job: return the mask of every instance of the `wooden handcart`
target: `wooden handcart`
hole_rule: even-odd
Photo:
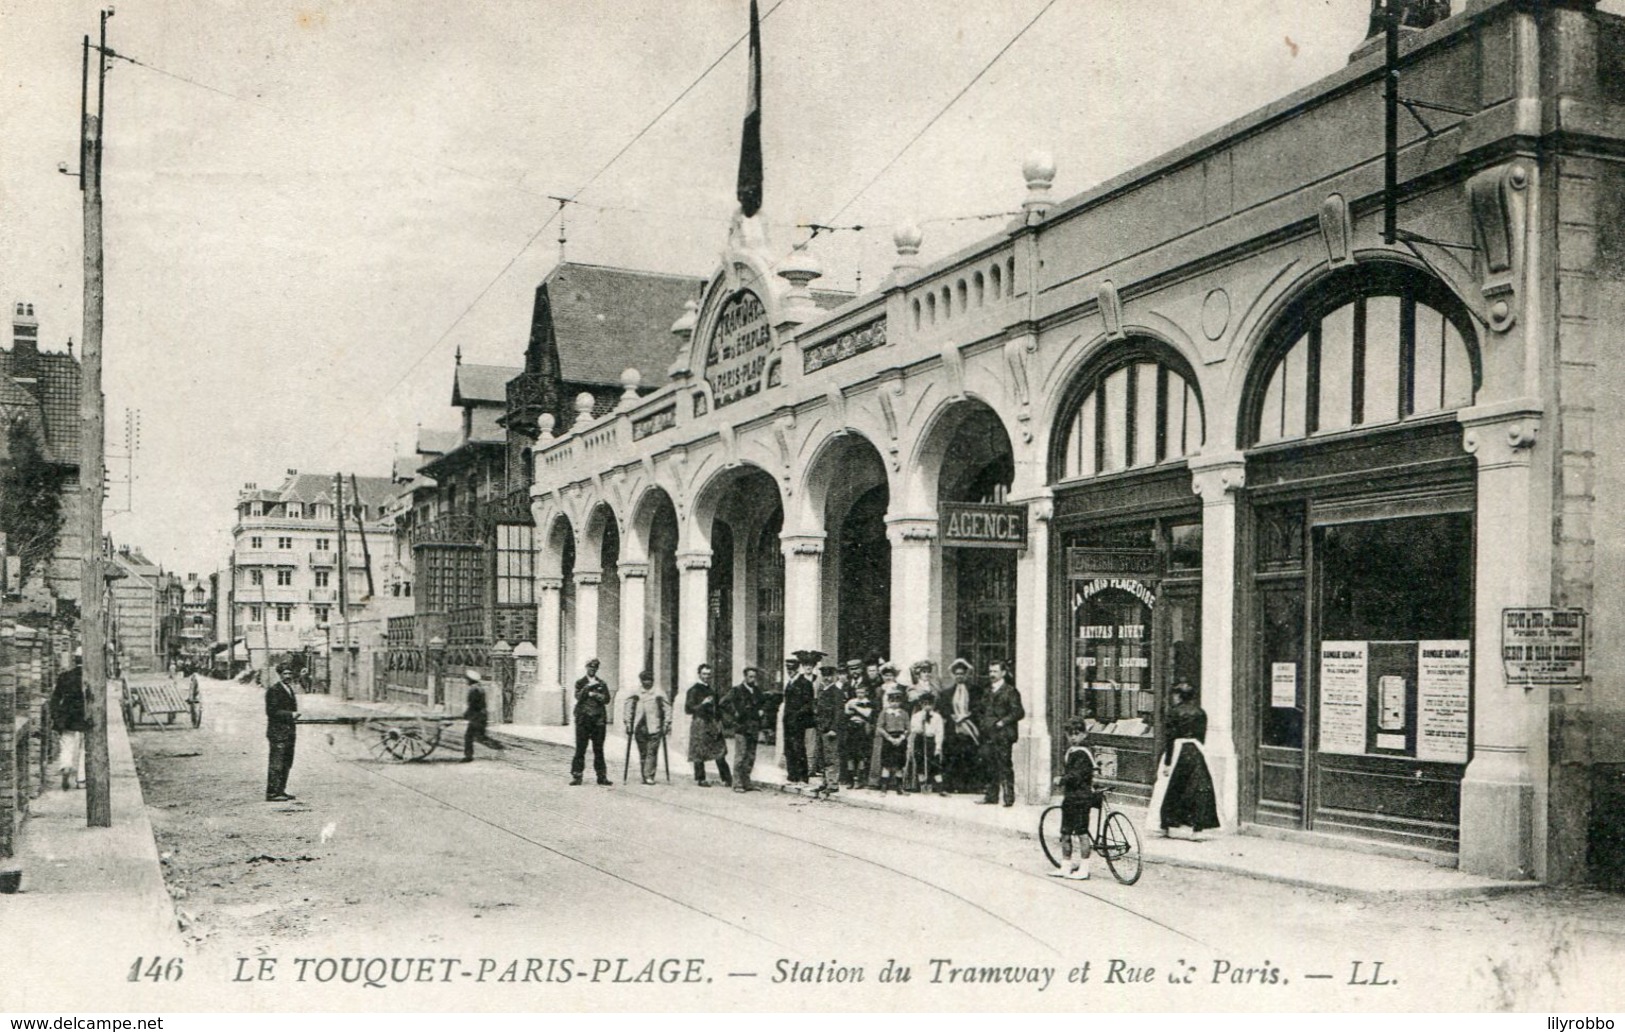
[[[350,726],[353,732],[365,736],[369,751],[375,759],[402,762],[414,762],[426,759],[440,746],[449,724],[463,722],[463,718],[430,714],[370,715],[299,717],[298,725],[331,725]]]
[[[181,714],[187,715],[193,728],[200,728],[202,716],[202,702],[199,690],[195,681],[184,687],[179,683],[170,682],[135,684],[124,681],[121,687],[121,709],[126,728],[133,731],[138,724],[146,723],[172,725]]]

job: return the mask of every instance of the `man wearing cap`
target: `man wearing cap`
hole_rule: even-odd
[[[73,655],[73,666],[57,676],[49,704],[52,725],[59,735],[58,767],[63,791],[68,791],[82,785],[84,780],[84,732],[89,729],[82,680],[82,649],[76,648]]]
[[[277,665],[270,683],[265,691],[266,733],[269,749],[266,801],[283,802],[296,798],[286,792],[287,781],[295,755],[298,705],[297,699],[288,680],[291,676],[291,666],[285,662]]]
[[[1017,738],[1017,723],[1026,716],[1021,698],[1002,661],[989,662],[988,673],[990,683],[981,714],[979,727],[986,764],[987,788],[981,803],[994,804],[1002,800],[1005,807],[1013,806],[1014,801],[1013,748]]]
[[[644,669],[639,676],[640,686],[638,691],[630,694],[623,706],[622,720],[628,736],[637,743],[640,760],[641,782],[645,785],[654,784],[659,762],[661,741],[669,730],[671,710],[666,694],[654,689],[654,673]]]
[[[464,677],[467,690],[464,718],[468,723],[464,739],[464,756],[462,762],[472,762],[474,744],[476,740],[489,748],[501,751],[506,747],[487,736],[488,716],[486,695],[481,683],[482,678],[477,670],[465,669]]]
[[[799,650],[794,654],[798,665],[798,673],[786,687],[783,711],[783,751],[786,762],[786,776],[789,783],[806,784],[809,780],[809,744],[816,753],[816,727],[814,711],[818,682],[817,667],[824,654],[816,650]]]
[[[722,715],[724,728],[734,741],[733,791],[742,793],[756,790],[751,779],[763,717],[762,712],[764,698],[759,686],[759,669],[753,665],[744,668],[742,682],[729,689],[722,702]]]
[[[980,787],[980,733],[975,719],[981,705],[981,691],[969,681],[974,673],[972,663],[961,657],[950,665],[954,684],[941,693],[942,702],[939,707],[943,718],[944,743],[945,786],[948,791],[965,791]]]
[[[731,785],[732,778],[726,755],[727,748],[719,710],[717,694],[710,684],[712,669],[709,664],[701,663],[697,670],[698,679],[688,690],[685,697],[685,712],[690,718],[688,752],[688,759],[693,765],[696,784],[702,786],[711,784],[706,777],[706,762],[714,760],[720,780],[725,785]]]
[[[849,696],[842,676],[836,666],[826,665],[821,672],[823,676],[815,704],[815,723],[818,742],[818,761],[823,777],[822,792],[831,793],[839,790],[842,774],[841,738],[845,728],[845,706]]]
[[[603,750],[607,724],[607,713],[611,698],[610,688],[598,675],[600,661],[594,657],[587,662],[585,675],[576,682],[574,690],[575,705],[576,747],[571,766],[571,786],[582,785],[588,743],[592,745],[594,769],[598,785],[610,785]]]

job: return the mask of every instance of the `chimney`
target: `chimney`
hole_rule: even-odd
[[[13,344],[11,376],[19,383],[32,387],[37,381],[39,373],[38,324],[32,303],[18,302],[14,306],[13,329]]]

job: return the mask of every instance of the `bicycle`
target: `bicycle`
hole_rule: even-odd
[[[1140,877],[1142,870],[1142,856],[1138,834],[1131,820],[1120,811],[1109,808],[1109,800],[1104,792],[1098,792],[1090,812],[1091,841],[1093,850],[1103,856],[1114,878],[1126,885],[1133,885]],[[1056,804],[1045,809],[1039,818],[1038,836],[1045,856],[1055,868],[1062,867],[1060,826],[1062,805]]]

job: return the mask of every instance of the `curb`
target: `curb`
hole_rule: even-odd
[[[1126,810],[1142,834],[1142,858],[1146,864],[1220,873],[1346,897],[1371,900],[1402,899],[1424,901],[1442,901],[1485,898],[1542,888],[1541,882],[1498,882],[1476,885],[1365,888],[1294,875],[1265,871],[1233,862],[1146,850],[1145,815],[1138,807]],[[925,814],[889,806],[858,791],[844,790],[823,800],[868,811],[900,814],[1030,841],[1037,839],[1037,813],[1043,808],[1035,808],[1029,828],[1014,828],[985,822],[951,810]],[[492,728],[492,736],[522,751],[539,753],[546,749],[574,750],[571,744],[508,734]],[[803,786],[773,780],[755,780],[757,787],[813,800],[817,793]],[[1228,837],[1247,842],[1269,842],[1271,837],[1241,833]],[[1385,861],[1433,866],[1425,860],[1406,860],[1384,857]],[[1322,851],[1330,847],[1305,845],[1300,848]]]

